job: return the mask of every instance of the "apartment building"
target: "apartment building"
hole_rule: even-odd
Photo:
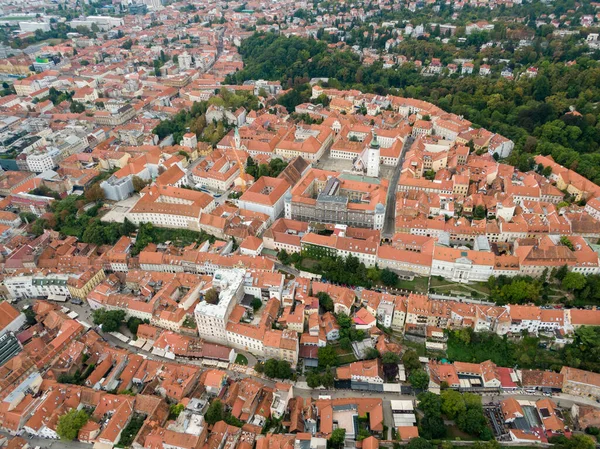
[[[218,295],[218,303],[212,304],[202,300],[195,308],[194,313],[199,336],[208,341],[224,344],[228,343],[226,328],[231,312],[244,295],[244,270],[217,270],[213,276],[213,288],[217,289]]]

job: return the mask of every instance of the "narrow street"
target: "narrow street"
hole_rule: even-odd
[[[300,276],[300,271],[295,268],[291,267],[293,266],[284,265],[276,261],[275,266],[275,270],[279,270],[292,275],[295,276]]]
[[[392,239],[395,229],[396,194],[403,163],[406,154],[414,142],[413,136],[409,136],[405,142],[402,149],[397,166],[395,168],[389,184],[386,200],[386,208],[383,229],[381,235],[381,239]]]

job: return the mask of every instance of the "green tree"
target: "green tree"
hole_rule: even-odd
[[[150,181],[147,181],[139,177],[134,175],[132,178],[133,188],[136,193],[138,193],[142,190],[148,185],[150,184]]]
[[[32,325],[36,323],[37,323],[35,312],[34,312],[32,307],[28,307],[27,309],[23,310],[24,316],[25,314],[27,324]]]
[[[171,419],[175,420],[185,408],[186,407],[182,404],[171,404],[169,407],[169,419]]]
[[[82,235],[82,240],[87,243],[93,243],[99,245],[105,244],[105,236],[103,227],[98,220],[92,220],[85,229]]]
[[[219,399],[215,399],[210,405],[206,412],[205,416],[205,420],[209,425],[213,425],[219,421],[223,420],[224,416],[223,404]]]
[[[345,439],[345,429],[340,427],[334,430],[333,431],[328,441],[329,445],[328,446],[333,449],[338,449],[343,447]]]
[[[125,318],[125,312],[122,310],[107,310],[103,308],[92,311],[92,316],[94,324],[98,325],[102,325],[102,330],[105,332],[113,332],[118,330],[123,323]]]
[[[136,335],[140,324],[143,324],[143,320],[139,318],[135,317],[130,317],[128,321],[127,322],[127,326],[130,332],[134,335]]]
[[[375,348],[369,348],[365,351],[364,358],[367,360],[371,360],[379,358],[380,354],[378,350]]]
[[[574,434],[571,438],[568,439],[563,436],[559,437],[555,440],[551,441],[555,446],[556,448],[563,449],[592,449],[596,446],[592,438],[586,435],[578,435]]]
[[[334,308],[334,304],[332,298],[325,292],[320,292],[316,295],[319,300],[319,305],[327,312],[333,312]]]
[[[252,309],[253,307],[254,312],[258,311],[262,306],[262,301],[260,298],[256,297],[255,296],[251,303]]]
[[[389,286],[394,286],[397,284],[398,280],[398,275],[394,272],[388,269],[389,268],[385,268],[381,271],[380,278],[384,285]]]
[[[454,420],[458,416],[462,414],[466,411],[466,405],[462,395],[457,391],[449,389],[441,392],[442,406],[442,411],[449,419]]]
[[[402,358],[402,361],[405,368],[407,370],[410,372],[421,368],[421,364],[417,352],[409,348],[404,354]]]
[[[277,255],[279,261],[284,265],[289,265],[290,263],[290,257],[286,250],[280,250]]]
[[[382,363],[387,364],[399,364],[401,361],[400,355],[393,352],[387,351],[389,352],[385,352],[382,356]]]
[[[318,348],[318,364],[321,368],[338,366],[339,362],[337,354],[332,346],[326,346]]]
[[[349,337],[343,337],[339,339],[339,341],[340,347],[345,350],[348,351],[352,349],[352,343]]]
[[[567,265],[563,265],[557,270],[554,277],[560,281],[562,281],[568,273],[568,267]]]
[[[478,408],[468,408],[466,412],[461,414],[457,416],[456,423],[459,429],[471,435],[477,436],[481,434],[481,433],[487,425],[487,421],[483,413],[482,409]]]
[[[442,402],[440,396],[430,392],[423,392],[418,395],[418,408],[424,413],[424,417],[419,422],[419,433],[421,437],[428,439],[441,438],[446,434],[446,430],[442,416]]]
[[[335,377],[332,370],[331,369],[327,369],[327,371],[321,377],[321,383],[324,387],[329,388],[333,387],[334,385]]]
[[[270,359],[265,362],[264,367],[264,374],[269,377],[273,378],[284,379],[288,379],[292,377],[292,370],[290,365],[287,361],[272,359]]]
[[[423,369],[413,370],[410,375],[408,380],[412,387],[417,390],[424,390],[428,387],[429,383],[429,375]]]
[[[358,441],[362,441],[365,439],[370,437],[371,435],[371,433],[365,428],[360,428],[356,439]]]
[[[85,411],[83,410],[70,409],[66,414],[61,416],[59,419],[57,427],[57,433],[62,440],[72,441],[76,439],[79,431],[88,421],[89,417]]]
[[[561,236],[559,240],[559,243],[567,247],[572,251],[575,251],[575,248],[573,244],[567,236]]]
[[[307,374],[306,379],[307,385],[311,388],[316,388],[322,385],[322,383],[321,376],[317,373],[318,372],[312,371]]]
[[[217,304],[219,301],[219,292],[214,288],[210,288],[212,289],[207,290],[204,296],[205,301],[210,304]]]
[[[581,290],[585,287],[587,282],[585,277],[583,274],[576,272],[568,272],[565,276],[561,283],[562,287],[568,290],[572,291],[577,290]]]
[[[424,438],[418,437],[419,438],[414,438],[410,440],[407,446],[406,445],[407,449],[433,449],[434,447],[431,443]]]
[[[444,421],[441,416],[425,415],[419,422],[419,433],[421,437],[428,439],[436,439],[444,437],[446,434],[446,428],[444,424]]]
[[[94,202],[101,201],[105,199],[105,195],[99,183],[96,183],[86,190],[84,195],[87,201]]]
[[[486,211],[485,207],[481,205],[477,205],[473,211],[473,219],[479,220],[487,218],[486,217]]]
[[[85,111],[85,106],[81,103],[76,101],[72,101],[69,108],[71,113],[81,113]]]

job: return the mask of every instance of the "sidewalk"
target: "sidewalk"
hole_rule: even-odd
[[[579,396],[562,393],[555,393],[552,398],[563,399],[568,400],[577,403],[584,404],[596,407],[600,407],[599,403],[593,399],[586,397]]]

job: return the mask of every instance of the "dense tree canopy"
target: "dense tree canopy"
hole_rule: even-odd
[[[439,395],[429,392],[423,392],[418,395],[418,407],[425,415],[419,420],[419,434],[422,438],[429,439],[434,439],[444,437],[446,434],[446,430],[442,416],[442,401]]]
[[[509,161],[524,171],[533,168],[532,154],[537,153],[553,156],[557,162],[577,171],[595,182],[600,184],[600,134],[598,101],[600,103],[600,64],[578,47],[559,40],[546,41],[542,37],[539,46],[514,50],[514,59],[525,67],[537,62],[539,74],[534,79],[524,76],[511,80],[499,77],[422,76],[410,63],[384,70],[381,61],[364,67],[357,55],[349,51],[329,50],[322,41],[297,37],[286,37],[270,34],[256,34],[242,43],[240,50],[246,67],[229,77],[228,82],[240,83],[249,79],[281,80],[286,88],[294,88],[280,100],[289,109],[309,99],[310,91],[307,82],[313,77],[327,77],[329,87],[359,89],[364,92],[389,93],[430,101],[447,111],[463,116],[474,123],[512,139],[517,146]],[[403,50],[407,56],[412,56],[411,51],[439,44],[417,41]],[[416,59],[427,60],[436,56],[436,52],[425,50],[423,54],[413,54]],[[456,50],[449,50],[447,58],[456,58]],[[570,107],[575,108],[580,114],[570,114]],[[468,37],[474,45],[478,35]],[[576,64],[564,64],[573,59]],[[579,48],[575,54],[570,47]]]
[[[71,409],[66,414],[61,416],[59,419],[57,427],[57,433],[62,440],[72,441],[76,438],[80,429],[86,424],[89,419],[89,417],[84,410]]]
[[[319,367],[323,368],[328,367],[336,367],[339,363],[339,359],[337,354],[335,350],[332,346],[326,346],[318,348],[318,361]]]
[[[541,342],[540,338],[532,336],[525,336],[519,340],[514,341],[493,333],[475,333],[469,328],[454,330],[449,333],[447,356],[450,360],[457,361],[479,363],[490,359],[499,366],[509,367],[518,364],[520,368],[537,369],[550,369],[558,372],[564,365],[591,371],[600,372],[600,327],[582,326],[575,331],[575,338],[573,344],[568,344],[558,351],[551,351],[540,347]]]
[[[92,315],[94,324],[98,325],[102,325],[102,330],[105,332],[112,332],[117,331],[124,322],[125,316],[125,311],[121,310],[109,310],[102,308],[93,311]]]
[[[270,359],[265,362],[264,367],[264,374],[271,378],[284,379],[290,379],[292,376],[292,370],[289,362],[282,360]]]

